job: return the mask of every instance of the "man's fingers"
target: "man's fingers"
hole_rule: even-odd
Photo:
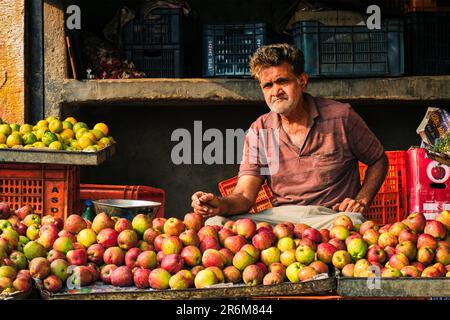
[[[199,197],[199,200],[202,202],[207,202],[213,200],[215,197],[215,195],[211,193],[206,193]]]

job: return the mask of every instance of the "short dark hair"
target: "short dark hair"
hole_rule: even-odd
[[[255,53],[251,57],[249,65],[251,74],[255,79],[258,79],[259,74],[262,69],[268,67],[274,66],[278,66],[284,63],[287,63],[291,65],[295,74],[298,75],[302,74],[304,71],[304,56],[302,51],[295,47],[288,44],[271,44],[269,45],[263,46],[257,49]]]

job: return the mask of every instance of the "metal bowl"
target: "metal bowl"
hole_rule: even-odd
[[[96,213],[104,212],[111,217],[116,216],[121,218],[125,218],[131,221],[136,215],[141,214],[147,215],[151,218],[154,218],[158,209],[162,204],[159,202],[136,200],[118,199],[102,199],[100,200],[95,200],[93,201]]]

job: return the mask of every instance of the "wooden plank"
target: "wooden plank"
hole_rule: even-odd
[[[171,290],[138,289],[135,287],[120,288],[100,283],[72,291],[66,291],[61,293],[53,294],[43,290],[41,282],[37,280],[36,285],[43,299],[60,300],[117,300],[152,300],[171,299],[175,300],[198,299],[241,299],[260,296],[274,296],[328,294],[336,288],[336,278],[328,278],[318,280],[296,283],[285,283],[277,285],[269,285],[247,286],[243,284],[234,285],[230,284],[222,284],[213,286],[209,288],[197,289]]]
[[[99,165],[115,154],[116,145],[113,144],[97,152],[67,151],[63,151],[43,149],[0,149],[0,162],[17,163],[30,163],[53,164],[82,165]]]

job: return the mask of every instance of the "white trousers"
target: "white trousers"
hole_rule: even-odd
[[[218,225],[223,226],[227,220],[236,220],[244,218],[249,218],[256,222],[256,223],[264,221],[269,223],[273,226],[279,223],[286,222],[290,222],[295,224],[299,223],[303,223],[319,230],[323,228],[330,229],[334,220],[341,215],[346,215],[352,220],[353,224],[359,224],[367,220],[361,213],[347,212],[341,212],[337,213],[331,209],[321,206],[310,206],[286,205],[267,209],[261,212],[254,214],[247,214],[230,216],[226,217],[218,216],[213,217],[206,220],[206,225]]]

